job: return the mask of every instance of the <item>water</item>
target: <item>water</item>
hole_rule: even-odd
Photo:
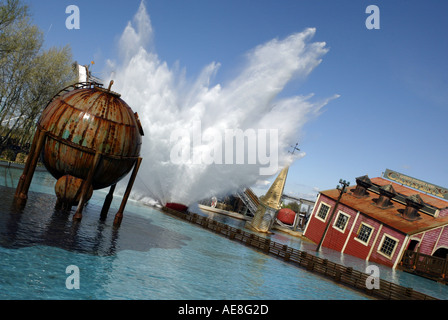
[[[353,256],[342,254],[339,252],[323,247],[316,253],[316,244],[277,231],[273,235],[257,234],[260,236],[265,236],[278,243],[284,244],[290,247],[313,254],[320,257],[362,272],[366,272],[366,268],[373,263]],[[448,286],[428,279],[410,274],[405,272],[380,265],[377,265],[380,271],[380,278],[405,287],[412,288],[415,290],[440,299],[448,300]],[[214,219],[218,221],[232,226],[238,228],[244,229],[245,221],[233,218],[229,216],[219,214],[210,212],[200,212],[193,207],[197,213]],[[246,233],[252,231],[245,229]]]
[[[15,189],[10,187],[12,176],[14,186],[22,170],[0,168],[0,299],[190,299],[254,299],[258,300],[271,299],[277,300],[294,299],[369,299],[363,295],[301,269],[292,266],[184,221],[173,218],[152,208],[133,201],[128,202],[121,228],[113,228],[113,217],[120,203],[120,198],[114,198],[108,218],[103,222],[99,220],[101,207],[106,191],[96,191],[84,211],[82,221],[78,223],[72,222],[73,211],[69,213],[54,210],[55,198],[53,193],[54,179],[45,172],[36,172],[26,206],[21,210],[14,208],[12,201]],[[80,268],[80,289],[66,289],[66,267],[74,264]]]

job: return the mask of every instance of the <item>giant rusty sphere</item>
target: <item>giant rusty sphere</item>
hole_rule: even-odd
[[[140,153],[143,132],[137,114],[121,99],[119,94],[96,85],[85,84],[81,86],[63,90],[52,99],[44,110],[38,123],[39,128],[47,131],[47,139],[42,152],[42,160],[48,171],[57,179],[68,175],[85,180],[92,166],[96,153],[101,153],[101,159],[95,171],[92,181],[92,186],[95,190],[107,187],[119,181],[131,170]]]

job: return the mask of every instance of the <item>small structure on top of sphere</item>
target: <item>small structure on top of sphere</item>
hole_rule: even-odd
[[[115,217],[114,224],[119,225],[123,216],[123,212],[137,173],[142,160],[140,154],[143,132],[138,116],[121,98],[119,94],[111,91],[112,82],[107,90],[96,83],[87,82],[75,84],[62,90],[50,101],[39,119],[36,132],[24,170],[16,190],[15,198],[19,200],[25,200],[38,159],[40,155],[47,170],[57,179],[55,190],[58,199],[57,205],[68,209],[77,204],[77,209],[73,219],[78,220],[82,219],[82,211],[85,204],[92,195],[93,190],[111,187],[103,207],[101,215],[105,219],[111,202],[116,183],[123,178],[133,169],[129,182],[120,207]]]

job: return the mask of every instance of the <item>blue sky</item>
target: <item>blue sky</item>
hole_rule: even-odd
[[[154,32],[153,45],[158,55],[171,66],[177,61],[192,78],[213,60],[222,64],[214,81],[219,82],[232,77],[240,65],[245,53],[257,46],[274,38],[282,38],[310,27],[317,28],[313,41],[325,41],[329,50],[322,62],[304,81],[293,81],[285,89],[283,94],[290,95],[314,93],[316,98],[325,98],[337,94],[341,96],[324,107],[322,114],[305,125],[298,140],[300,147],[307,155],[291,166],[285,192],[300,196],[335,187],[341,178],[354,183],[356,177],[367,174],[371,177],[379,176],[387,168],[448,188],[447,148],[448,90],[448,54],[447,20],[448,2],[437,0],[424,1],[330,0],[256,0],[145,0]],[[33,20],[45,34],[46,47],[71,45],[74,59],[84,65],[94,60],[93,73],[101,77],[107,59],[116,59],[119,36],[138,9],[141,0],[125,1],[76,1],[47,0],[29,2]],[[79,30],[65,29],[66,7],[72,4],[77,5],[81,13]],[[365,27],[366,7],[373,4],[380,8],[380,30],[369,30]]]

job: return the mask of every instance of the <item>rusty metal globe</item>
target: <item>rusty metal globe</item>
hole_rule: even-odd
[[[83,180],[70,175],[65,175],[58,179],[55,185],[55,192],[57,197],[59,201],[58,206],[66,209],[70,208],[80,202],[81,195],[81,191]],[[90,185],[86,198],[90,199],[93,193],[93,189]]]
[[[95,189],[100,189],[110,186],[110,190],[105,199],[101,212],[101,219],[106,219],[116,185],[128,172],[132,170],[121,204],[114,218],[114,226],[119,226],[123,217],[123,212],[142,161],[140,154],[143,132],[138,116],[120,97],[118,93],[111,91],[112,80],[107,90],[98,84],[91,82],[77,83],[62,90],[51,99],[44,110],[37,124],[36,131],[24,169],[18,183],[14,197],[17,206],[24,206],[39,156],[47,169],[57,180],[55,187],[55,192],[58,199],[56,207],[68,209],[77,203],[77,209],[72,220],[81,221],[83,208]]]
[[[89,84],[63,90],[52,99],[43,112],[37,126],[46,131],[47,140],[41,154],[43,162],[48,171],[57,179],[69,175],[84,180],[86,179],[90,169],[94,164],[94,158],[97,153],[101,154],[101,159],[98,164],[92,179],[92,186],[94,190],[103,188],[113,185],[123,178],[132,168],[140,153],[143,131],[137,114],[120,98],[120,94],[96,85]]]

